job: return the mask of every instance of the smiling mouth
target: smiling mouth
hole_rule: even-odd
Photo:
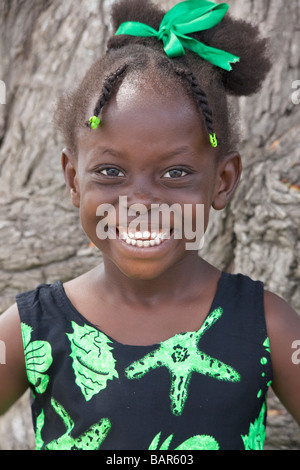
[[[143,231],[129,232],[126,228],[118,227],[117,232],[119,236],[119,239],[128,245],[134,246],[140,248],[149,248],[161,245],[163,243],[172,236],[173,229],[161,229],[154,231]]]

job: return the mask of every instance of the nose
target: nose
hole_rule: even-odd
[[[126,219],[129,223],[138,217],[141,224],[145,224],[148,225],[153,207],[161,205],[161,199],[159,189],[155,183],[151,178],[144,175],[138,175],[127,186],[126,190],[119,197],[119,224],[122,225]]]
[[[127,208],[133,205],[140,205],[145,207],[149,212],[152,204],[157,204],[161,203],[161,199],[157,185],[153,181],[150,176],[144,175],[138,175],[132,180],[131,184],[127,186],[126,190],[126,194],[124,194],[127,198]]]

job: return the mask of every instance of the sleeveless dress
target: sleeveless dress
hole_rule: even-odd
[[[199,331],[180,333],[160,343],[149,346],[128,345],[117,342],[88,321],[70,302],[60,281],[39,286],[34,290],[17,295],[17,301],[21,323],[27,374],[31,389],[31,407],[36,440],[36,449],[63,450],[257,450],[263,449],[266,431],[266,394],[272,380],[272,366],[264,313],[264,285],[241,274],[230,274],[223,272],[210,310]]]

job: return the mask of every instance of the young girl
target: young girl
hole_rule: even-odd
[[[300,318],[284,301],[244,275],[221,272],[200,257],[197,249],[186,249],[189,239],[185,230],[177,237],[178,220],[199,230],[197,207],[204,207],[203,230],[208,226],[210,207],[221,211],[229,201],[238,183],[241,171],[241,156],[233,150],[236,139],[227,104],[227,94],[248,95],[258,90],[270,68],[265,40],[259,37],[257,29],[242,21],[236,21],[226,14],[227,6],[203,0],[190,0],[178,4],[166,14],[146,0],[123,0],[114,5],[112,18],[115,32],[109,41],[106,54],[92,66],[79,87],[58,103],[54,121],[65,138],[66,147],[62,154],[62,167],[73,205],[79,209],[81,224],[89,239],[103,253],[103,263],[79,277],[63,284],[59,281],[19,295],[16,304],[0,317],[0,339],[6,343],[7,365],[0,368],[0,402],[2,413],[30,386],[32,393],[32,410],[37,449],[223,450],[262,449],[265,437],[266,397],[269,385],[300,424],[300,368],[292,360],[292,343],[300,338]],[[161,221],[154,223],[152,214],[156,206],[170,208],[177,204],[177,216],[170,211],[169,225]],[[139,207],[140,224],[134,228],[133,207]],[[105,219],[106,231],[99,230]]]

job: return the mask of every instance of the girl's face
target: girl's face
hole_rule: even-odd
[[[66,151],[63,155],[63,164],[67,182],[72,194],[73,204],[80,209],[81,224],[88,237],[102,252],[105,263],[114,263],[127,277],[138,279],[155,279],[177,263],[184,262],[197,255],[197,250],[186,250],[186,244],[192,241],[186,237],[187,225],[195,232],[207,227],[210,207],[223,208],[226,202],[223,192],[230,192],[223,180],[224,166],[217,163],[215,152],[210,145],[202,120],[194,105],[187,97],[174,93],[166,98],[147,88],[133,90],[122,85],[116,98],[111,99],[105,110],[102,123],[97,130],[83,130],[78,137],[78,155],[75,161]],[[110,224],[105,240],[99,224],[101,220]],[[204,205],[204,220],[200,220],[196,205]],[[168,217],[158,217],[156,208],[160,207]],[[183,221],[186,227],[182,227],[182,237],[176,230]],[[142,213],[135,211],[140,208]]]

